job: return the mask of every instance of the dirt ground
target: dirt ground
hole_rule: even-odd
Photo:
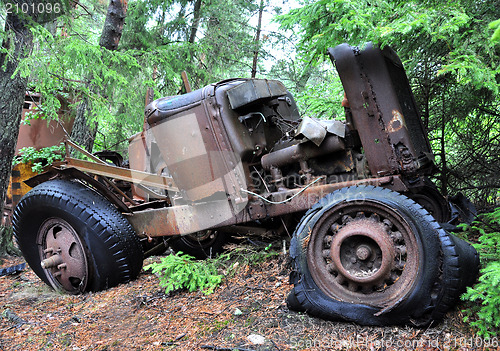
[[[222,284],[212,295],[206,296],[199,292],[178,291],[166,295],[158,283],[158,277],[148,272],[142,272],[136,281],[101,292],[75,296],[61,295],[51,290],[28,268],[19,274],[0,277],[0,350],[287,350],[468,350],[487,349],[482,340],[474,336],[462,319],[461,306],[453,310],[442,323],[425,329],[406,327],[368,327],[347,323],[325,321],[302,314],[289,311],[286,305],[286,297],[291,287],[288,283],[288,271],[283,253],[257,265],[240,267],[238,275],[225,277]],[[2,268],[23,262],[22,258],[9,257],[2,259]],[[149,258],[145,263],[160,259]]]

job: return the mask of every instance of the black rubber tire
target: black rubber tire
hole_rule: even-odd
[[[323,198],[304,215],[295,232],[291,243],[290,252],[294,267],[289,280],[295,285],[288,297],[287,302],[290,309],[305,312],[325,319],[350,321],[365,325],[383,325],[406,324],[420,326],[429,324],[432,320],[441,318],[445,311],[453,305],[464,286],[470,283],[471,278],[460,284],[455,279],[465,273],[462,264],[472,261],[470,253],[461,262],[450,255],[453,251],[460,257],[460,250],[449,234],[444,231],[430,214],[417,203],[405,196],[384,188],[369,186],[355,186],[341,189]],[[361,303],[352,303],[331,298],[320,289],[312,276],[307,263],[306,250],[310,240],[310,234],[323,214],[339,204],[354,203],[360,199],[369,200],[386,205],[394,209],[410,226],[418,244],[420,258],[419,263],[419,272],[416,276],[411,292],[387,310],[380,314],[383,308]],[[469,276],[475,278],[475,272]]]
[[[452,234],[445,231],[439,231],[442,253],[442,264],[440,284],[435,293],[436,297],[436,305],[431,316],[433,320],[439,320],[443,318],[447,311],[455,305],[460,299],[460,295],[466,291],[466,287],[474,284],[479,273],[480,265],[479,254],[470,244]]]
[[[48,270],[42,269],[41,262],[43,258],[36,240],[40,227],[50,219],[61,220],[70,225],[80,240],[86,259],[88,271],[87,280],[80,291],[64,291],[70,293],[104,290],[122,283],[129,282],[138,276],[142,267],[143,257],[142,247],[131,225],[119,211],[103,197],[79,182],[57,179],[40,184],[26,194],[15,209],[13,224],[15,238],[27,262],[36,274],[48,285],[60,290],[62,286],[54,286],[53,279]]]
[[[205,239],[197,240],[197,233],[190,235],[179,236],[171,239],[169,243],[170,247],[176,252],[182,252],[198,259],[204,259],[214,257],[223,252],[224,252],[224,245],[229,242],[230,237],[227,233],[214,230],[212,230],[205,232],[199,234],[203,236],[206,232],[209,237]]]

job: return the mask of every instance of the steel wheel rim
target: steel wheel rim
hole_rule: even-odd
[[[311,230],[307,251],[307,263],[313,279],[321,290],[331,298],[352,303],[360,303],[376,307],[385,308],[401,301],[411,292],[419,274],[419,244],[414,233],[415,229],[399,214],[387,205],[374,200],[366,200],[362,203],[342,202],[325,212]]]
[[[57,290],[63,290],[71,294],[78,294],[84,292],[87,284],[89,275],[87,258],[85,253],[85,249],[79,236],[72,226],[61,218],[48,218],[40,227],[37,234],[37,241],[42,267],[52,287]]]

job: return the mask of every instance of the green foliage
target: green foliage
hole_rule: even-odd
[[[474,303],[473,307],[464,311],[466,315],[463,320],[467,321],[472,320],[470,324],[477,329],[477,334],[486,337],[497,336],[500,331],[500,207],[493,212],[483,215],[470,226],[466,228],[469,237],[475,237],[479,236],[478,243],[474,245],[480,254],[483,267],[480,272],[479,282],[473,287],[468,287],[467,291],[462,297],[463,299]]]
[[[402,60],[422,115],[424,127],[428,130],[441,173],[438,177],[443,193],[461,191],[481,205],[494,203],[499,185],[498,181],[500,149],[499,137],[500,133],[500,47],[490,39],[491,35],[488,25],[495,30],[499,28],[500,8],[492,2],[479,2],[468,0],[438,2],[423,0],[395,1],[381,0],[368,1],[349,0],[304,0],[303,6],[278,17],[283,28],[298,33],[298,48],[300,56],[305,63],[321,65],[326,57],[327,48],[346,42],[354,46],[361,46],[369,40],[381,46],[389,45],[394,48]],[[320,98],[311,97],[312,106],[318,112],[317,106],[323,106],[324,112],[337,110],[338,102],[324,98],[326,93],[320,92]]]
[[[191,292],[199,290],[208,295],[212,293],[216,287],[220,285],[224,276],[229,276],[237,273],[241,268],[261,263],[271,257],[279,254],[275,251],[271,250],[271,244],[260,250],[243,246],[239,246],[214,258],[202,260],[195,260],[194,257],[179,252],[161,258],[161,263],[152,263],[144,267],[145,270],[151,270],[153,274],[158,274],[160,281],[160,286],[165,287],[165,293],[184,288]]]
[[[332,70],[323,73],[323,77],[310,77],[308,84],[300,91],[295,94],[295,98],[301,110],[305,115],[322,119],[344,119],[344,108],[340,106],[343,98],[343,88],[339,78]]]
[[[251,62],[255,48],[254,39],[255,29],[248,22],[257,8],[256,1],[230,0],[215,0],[203,2],[199,12],[195,42],[188,42],[195,21],[193,8],[194,2],[182,0],[170,1],[149,0],[132,2],[121,42],[123,48],[155,52],[155,61],[162,61],[157,67],[162,80],[160,86],[162,96],[177,94],[180,83],[180,72],[187,71],[193,88],[198,88],[222,79],[238,76],[249,76],[251,71]],[[169,51],[166,57],[161,57],[164,51]]]
[[[299,26],[302,34],[300,38],[299,49],[309,61],[323,58],[328,48],[346,42],[352,45],[362,45],[370,40],[383,46],[388,45],[396,47],[410,70],[420,64],[417,54],[424,57],[432,51],[438,50],[446,57],[436,74],[451,72],[459,73],[465,84],[473,83],[477,88],[486,87],[498,93],[498,84],[495,78],[499,68],[490,60],[494,59],[495,52],[492,46],[488,45],[487,34],[484,30],[479,31],[475,26],[483,20],[483,11],[491,11],[490,17],[499,11],[486,4],[481,9],[475,4],[465,1],[442,4],[425,1],[400,1],[396,2],[382,0],[370,1],[338,0],[327,0],[313,1],[305,1],[304,6],[279,17],[281,23],[284,28],[290,29]]]
[[[500,19],[494,21],[489,23],[489,28],[494,30],[494,32],[491,38],[492,41],[495,42],[500,42]]]
[[[141,130],[143,124],[144,98],[147,88],[152,87],[155,91],[155,97],[177,95],[182,84],[180,73],[186,71],[194,89],[231,76],[249,76],[254,47],[255,29],[247,23],[257,7],[254,1],[232,0],[203,1],[199,14],[197,34],[194,43],[188,40],[195,22],[193,7],[196,1],[178,0],[133,0],[129,2],[126,21],[118,50],[109,51],[101,47],[99,43],[108,3],[108,1],[81,0],[73,8],[55,21],[44,25],[33,23],[31,30],[34,35],[35,48],[28,58],[19,64],[18,73],[29,78],[30,90],[40,93],[44,99],[38,108],[46,119],[56,119],[60,104],[56,96],[62,96],[71,102],[73,112],[84,99],[90,103],[91,112],[87,119],[90,125],[99,124],[94,150],[112,149],[126,154],[128,144],[127,138]],[[5,34],[0,27],[0,36]]]
[[[24,147],[19,150],[19,157],[13,161],[15,165],[21,163],[32,164],[32,172],[39,173],[43,171],[44,167],[51,164],[56,161],[62,160],[64,153],[65,149],[63,144],[58,145],[39,149],[32,147]]]
[[[241,268],[259,264],[271,257],[280,254],[272,249],[272,243],[262,248],[257,248],[239,245],[239,246],[232,248],[226,252],[219,255],[217,262],[219,269],[222,269],[224,275],[226,276],[233,275],[239,272]]]
[[[160,263],[153,263],[144,267],[145,271],[151,269],[153,274],[159,274],[160,286],[165,287],[165,294],[174,290],[184,288],[191,292],[199,290],[206,294],[211,294],[214,290],[222,281],[222,276],[217,273],[216,261],[212,259],[208,259],[204,261],[197,261],[191,256],[179,252],[162,258]]]

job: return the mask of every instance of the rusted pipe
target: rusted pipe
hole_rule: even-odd
[[[293,145],[283,149],[264,155],[261,160],[261,163],[264,169],[270,170],[272,166],[279,167],[292,163],[336,152],[345,149],[345,144],[337,135],[329,135],[324,140],[319,147],[310,142]]]

